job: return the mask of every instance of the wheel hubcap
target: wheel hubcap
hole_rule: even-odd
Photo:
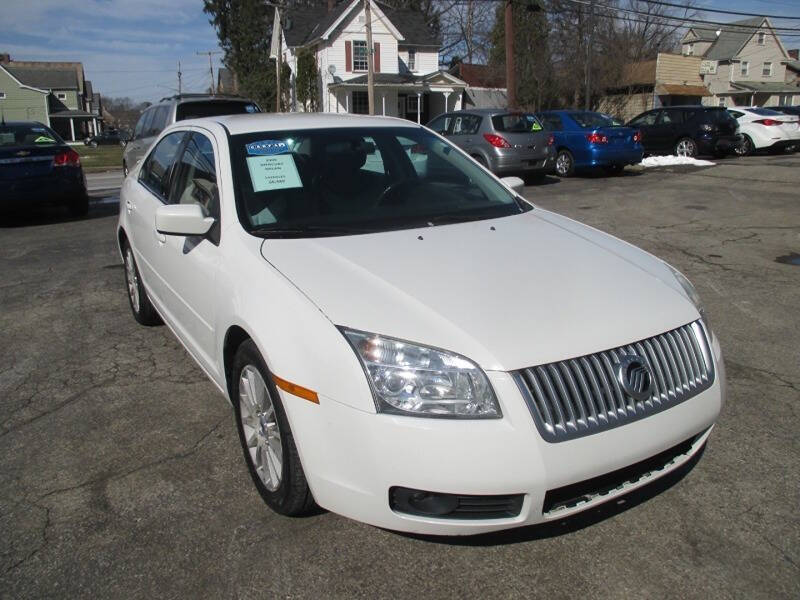
[[[249,454],[253,465],[261,481],[269,491],[275,491],[281,483],[283,461],[280,429],[269,391],[258,369],[252,365],[247,365],[241,371],[239,385],[240,417]]]
[[[136,271],[131,249],[128,247],[125,257],[126,277],[129,296],[135,312],[139,313],[140,306],[140,302],[138,284],[138,277]]]
[[[694,149],[693,143],[687,140],[684,140],[678,143],[677,152],[678,156],[691,156],[693,153],[693,147]]]
[[[568,156],[563,154],[557,158],[556,165],[557,172],[562,175],[568,172],[570,164],[570,160]]]

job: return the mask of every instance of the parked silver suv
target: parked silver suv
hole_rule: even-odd
[[[183,94],[166,98],[147,108],[140,117],[136,125],[132,139],[128,143],[123,154],[123,171],[126,177],[129,171],[144,155],[151,144],[165,127],[179,121],[188,119],[231,114],[256,113],[262,111],[254,101],[237,96],[200,94]]]
[[[516,174],[535,176],[542,176],[554,169],[555,149],[553,137],[532,114],[505,109],[495,108],[456,111],[443,114],[431,121],[427,126],[460,147],[477,161],[494,173],[500,175]]]

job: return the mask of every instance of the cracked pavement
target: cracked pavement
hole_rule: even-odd
[[[775,262],[776,257],[800,251],[800,154],[724,160],[705,169],[670,168],[606,177],[551,178],[525,191],[532,201],[628,240],[675,265],[696,283],[726,356],[729,398],[705,452],[692,468],[587,514],[555,524],[467,539],[437,539],[391,533],[323,512],[299,520],[276,516],[262,503],[244,467],[230,407],[165,327],[142,328],[130,316],[114,241],[115,205],[95,197],[88,219],[73,220],[54,209],[0,223],[0,598],[76,597],[383,597],[402,596],[780,598],[800,597],[800,442],[800,349],[800,267]]]

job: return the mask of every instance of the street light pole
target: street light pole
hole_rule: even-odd
[[[514,26],[511,0],[506,0],[505,11],[505,47],[506,77],[508,108],[516,108],[517,104],[516,91],[516,83],[514,59]]]
[[[374,60],[372,36],[370,0],[364,0],[365,21],[366,31],[367,57],[368,66],[367,73],[368,97],[368,114],[374,115]]]

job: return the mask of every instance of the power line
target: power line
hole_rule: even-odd
[[[761,17],[789,20],[800,20],[800,16],[789,16],[766,14],[751,13],[734,11],[719,9],[714,9],[675,3],[667,2],[660,0],[639,0],[650,4],[690,10],[698,10],[704,12],[727,14],[740,16]]]

